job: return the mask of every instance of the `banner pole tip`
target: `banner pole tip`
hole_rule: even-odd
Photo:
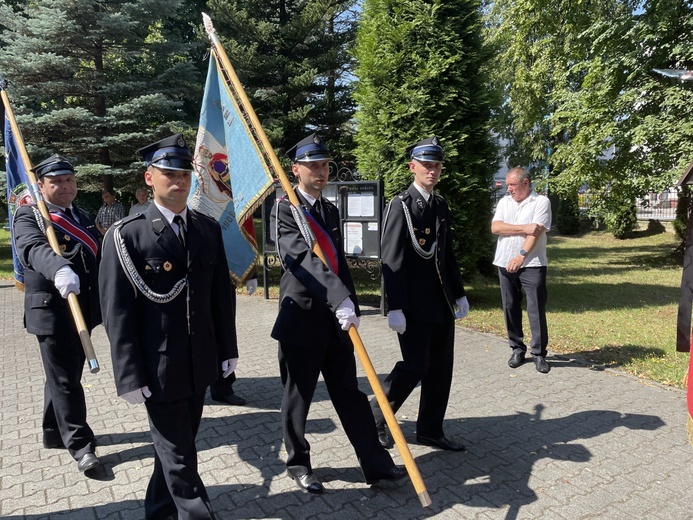
[[[428,493],[425,489],[423,492],[418,493],[418,496],[420,500],[422,507],[426,507],[431,506],[432,502]]]

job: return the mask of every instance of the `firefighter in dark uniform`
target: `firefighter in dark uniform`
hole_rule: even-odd
[[[145,518],[214,519],[208,495],[198,473],[195,439],[201,420],[206,389],[222,372],[225,377],[233,372],[238,358],[235,324],[235,306],[220,227],[216,221],[187,207],[186,203],[191,184],[192,156],[182,136],[177,134],[139,150],[146,163],[145,183],[153,189],[154,202],[142,213],[120,220],[109,229],[104,239],[104,250],[99,279],[104,322],[110,343],[117,394],[133,404],[145,403],[155,452],[154,469],[145,497]]]
[[[449,210],[446,200],[432,191],[440,179],[443,159],[443,150],[437,138],[432,136],[408,147],[409,167],[414,176],[414,181],[406,191],[393,198],[388,205],[383,222],[381,259],[389,311],[388,324],[398,335],[402,357],[382,385],[394,412],[398,410],[420,381],[421,393],[417,423],[417,441],[422,444],[453,451],[464,451],[465,446],[444,436],[443,423],[452,381],[455,319],[465,317],[469,308],[457,262],[454,255]],[[371,403],[381,444],[391,449],[393,444],[377,401],[373,398]]]
[[[74,168],[64,157],[55,154],[33,168],[43,198],[50,213],[53,227],[63,256],[56,254],[49,245],[42,217],[34,204],[19,207],[14,217],[14,233],[18,258],[25,269],[25,313],[24,320],[27,331],[37,336],[46,377],[44,392],[43,443],[45,448],[67,448],[78,463],[78,470],[87,471],[100,465],[95,453],[96,440],[88,424],[84,390],[80,382],[86,357],[66,298],[71,291],[76,294],[88,331],[101,323],[98,289],[98,260],[99,256],[98,231],[91,216],[71,203],[78,194]]]
[[[310,458],[310,447],[305,435],[307,415],[320,373],[323,377],[332,402],[348,437],[356,452],[367,483],[374,483],[380,480],[397,480],[406,476],[406,471],[394,464],[389,454],[379,443],[367,397],[358,388],[353,347],[346,331],[351,326],[359,327],[359,311],[353,283],[343,250],[338,208],[320,195],[327,184],[329,169],[329,153],[320,137],[313,133],[286,152],[292,162],[292,171],[298,180],[295,192],[301,202],[301,208],[294,208],[286,197],[277,202],[271,214],[271,229],[284,270],[280,283],[280,308],[271,336],[279,342],[279,365],[284,391],[281,413],[287,458],[287,470],[301,488],[312,493],[322,493],[325,489],[313,473]],[[313,252],[303,233],[305,224],[311,226],[330,264],[329,269]]]

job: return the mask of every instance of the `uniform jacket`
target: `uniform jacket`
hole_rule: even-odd
[[[448,204],[440,195],[434,194],[433,208],[429,206],[413,183],[406,191],[393,198],[387,206],[383,226],[381,252],[384,278],[389,310],[402,309],[407,319],[428,322],[438,322],[454,318],[454,301],[465,295],[463,284],[458,265],[454,256]],[[435,245],[435,254],[429,259],[424,259],[414,248],[402,204],[409,208],[415,240],[426,253]]]
[[[38,225],[32,204],[19,207],[14,217],[14,231],[16,252],[21,263],[24,267],[25,299],[24,325],[29,333],[40,335],[62,334],[77,331],[75,323],[67,300],[62,297],[54,284],[54,277],[59,268],[69,265],[80,278],[80,293],[77,297],[87,327],[90,331],[101,322],[98,286],[98,259],[74,240],[55,229],[58,242],[64,257],[54,253],[44,233]],[[98,243],[99,234],[92,217],[80,208],[73,206],[72,211],[79,220],[79,225],[90,233]],[[48,203],[46,205],[50,213],[58,212],[60,208]]]
[[[220,226],[216,221],[191,209],[187,210],[187,237],[189,261],[185,249],[157,207],[153,204],[143,213],[128,217],[109,229],[104,239],[104,248],[99,279],[105,328],[110,341],[114,375],[118,396],[148,385],[154,401],[166,402],[186,398],[201,392],[218,378],[221,361],[238,357],[235,323],[235,296],[229,275]],[[134,268],[153,293],[167,294],[178,281],[188,276],[188,287],[169,303],[155,303],[134,288],[120,262],[114,238],[116,229],[120,230],[121,238]],[[188,292],[190,297],[188,313],[186,297]],[[190,335],[188,331],[188,314],[190,323]]]
[[[353,281],[343,252],[339,213],[337,207],[324,198],[320,198],[325,216],[326,230],[336,248],[338,263],[338,275],[333,272],[314,254],[301,234],[292,214],[290,201],[287,196],[276,203],[271,215],[271,228],[281,262],[285,269],[280,282],[280,310],[271,335],[279,341],[294,344],[304,344],[308,336],[311,342],[319,343],[328,339],[340,330],[334,313],[339,305],[345,298],[350,297],[359,312]],[[310,206],[296,189],[296,193],[303,207],[310,208]]]

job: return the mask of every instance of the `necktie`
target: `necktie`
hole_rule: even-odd
[[[321,205],[320,200],[321,199],[316,199],[316,200],[311,209],[311,212],[316,219],[320,222],[324,222]]]
[[[186,235],[183,218],[179,215],[176,215],[172,221],[177,224],[178,228],[178,238],[183,246],[185,248],[187,243],[186,240]]]
[[[75,220],[70,208],[69,207],[64,209],[64,213],[69,217],[74,220]]]

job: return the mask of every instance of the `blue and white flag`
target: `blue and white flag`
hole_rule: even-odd
[[[4,139],[6,166],[6,176],[9,223],[11,238],[15,280],[18,287],[22,287],[24,283],[24,270],[16,255],[14,244],[15,244],[13,222],[14,214],[19,206],[34,203],[33,193],[29,184],[23,161],[15,139],[7,113],[3,111],[5,113],[4,120]]]
[[[258,253],[252,225],[252,213],[262,202],[273,186],[271,169],[252,135],[250,130],[224,80],[222,71],[215,54],[211,54],[194,155],[195,173],[188,202],[189,206],[219,221],[222,229],[226,254],[231,274],[237,283],[244,281],[253,271]]]

